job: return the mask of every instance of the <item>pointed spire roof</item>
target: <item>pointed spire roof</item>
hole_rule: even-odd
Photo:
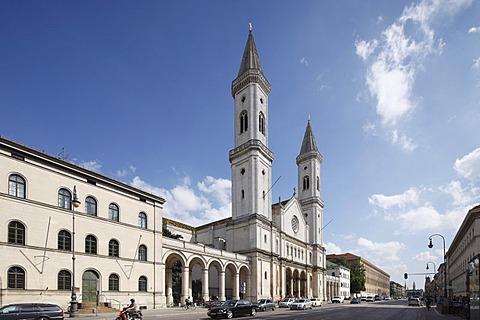
[[[301,155],[314,151],[318,152],[318,150],[313,132],[311,128],[310,122],[309,118],[307,125],[303,141],[300,152],[300,156]]]
[[[255,43],[253,36],[252,29],[250,29],[246,45],[244,51],[241,63],[237,77],[241,76],[241,75],[249,70],[254,69],[259,71],[263,73],[262,66],[261,68],[260,60]]]

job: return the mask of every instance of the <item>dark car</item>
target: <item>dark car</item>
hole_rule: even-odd
[[[259,299],[257,302],[258,306],[258,310],[261,311],[271,310],[274,311],[276,307],[275,303],[272,300],[268,299]]]
[[[39,303],[20,303],[18,304],[14,304],[6,305],[0,308],[0,320],[63,320],[64,316],[63,309],[57,305],[53,304]]]
[[[355,297],[356,298],[352,298],[350,302],[352,304],[360,304],[361,302],[361,298]]]
[[[216,318],[226,318],[230,319],[236,316],[247,315],[255,316],[258,305],[251,302],[247,300],[227,300],[220,306],[212,307],[207,313],[208,316],[213,319]]]

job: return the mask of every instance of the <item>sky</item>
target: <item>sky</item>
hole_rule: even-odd
[[[274,201],[291,197],[297,185],[297,167],[294,159],[299,153],[308,118],[311,122],[318,147],[323,157],[321,183],[324,212],[324,244],[328,253],[351,253],[361,256],[389,273],[392,281],[423,287],[424,276],[412,276],[404,280],[403,273],[422,273],[430,261],[437,267],[443,262],[442,237],[434,236],[432,250],[427,247],[429,236],[438,233],[445,237],[447,250],[468,210],[480,203],[480,139],[479,135],[480,103],[480,0],[454,0],[384,1],[379,0],[301,1],[270,0],[260,1],[90,1],[21,1],[5,0],[0,2],[0,130],[1,136],[166,198],[164,216],[195,226],[231,216],[231,177],[228,153],[234,147],[232,82],[237,75],[251,22],[263,70],[272,87],[269,99],[269,149],[274,153],[272,180],[279,180],[271,190]]]

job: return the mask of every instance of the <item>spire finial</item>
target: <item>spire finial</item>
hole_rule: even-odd
[[[253,27],[251,22],[249,22],[249,32],[252,32]]]

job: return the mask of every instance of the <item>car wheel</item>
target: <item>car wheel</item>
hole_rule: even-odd
[[[50,320],[46,317],[40,317],[36,320]]]
[[[228,319],[232,319],[233,317],[233,312],[231,311],[227,311],[227,317]]]
[[[252,308],[251,312],[251,316],[255,316],[256,315],[256,311],[255,308]]]
[[[272,308],[272,311],[276,311],[274,310],[276,309],[274,305]]]

